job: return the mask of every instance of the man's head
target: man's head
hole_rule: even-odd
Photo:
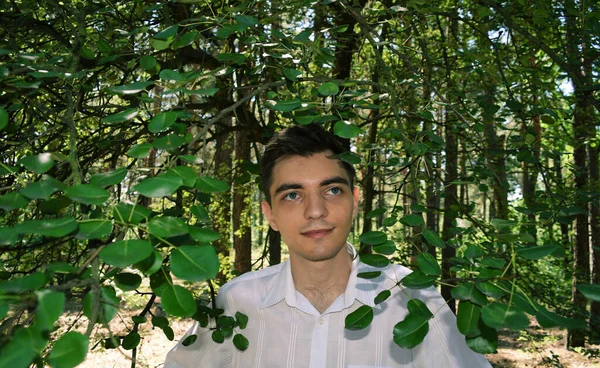
[[[270,191],[273,180],[273,170],[276,164],[285,158],[295,156],[308,157],[320,152],[331,151],[335,155],[343,153],[347,151],[337,137],[327,131],[319,125],[315,124],[300,126],[294,126],[281,131],[273,136],[266,147],[261,164],[261,183],[263,191],[269,204],[271,203],[271,193]],[[354,183],[355,171],[352,165],[336,158],[331,158],[338,161],[347,174],[350,185],[350,189],[354,190]]]

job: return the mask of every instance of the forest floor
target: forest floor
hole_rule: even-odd
[[[565,346],[565,331],[557,329],[543,329],[532,320],[530,327],[523,331],[517,332],[509,330],[501,330],[499,336],[499,343],[498,354],[486,355],[493,367],[507,368],[536,367],[563,367],[567,368],[600,367],[600,345],[592,345],[578,352],[567,350]],[[139,326],[139,332],[142,338],[137,352],[136,367],[145,368],[155,368],[162,367],[164,359],[168,351],[174,346],[176,342],[168,340],[160,328],[152,328],[150,321]],[[96,340],[91,342],[90,351],[85,362],[77,367],[86,368],[122,368],[131,367],[132,352],[121,348],[115,349],[106,349],[102,347],[100,336],[107,336],[107,329],[99,329]],[[124,335],[130,331],[132,324],[130,317],[140,312],[135,309],[128,312],[122,312],[111,323],[111,329],[115,334]],[[182,336],[193,323],[191,319],[180,319],[170,321],[176,338]],[[74,314],[62,322],[68,325],[75,324],[77,329],[85,328],[86,318],[79,319],[83,325],[79,326]]]

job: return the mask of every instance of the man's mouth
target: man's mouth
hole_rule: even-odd
[[[306,231],[301,233],[304,237],[305,236],[309,238],[318,239],[323,237],[329,234],[333,231],[333,228],[329,229],[318,229]]]

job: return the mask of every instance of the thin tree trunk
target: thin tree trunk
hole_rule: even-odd
[[[592,199],[590,213],[592,256],[593,261],[592,266],[592,278],[591,282],[594,284],[600,284],[600,198],[597,197]],[[600,193],[599,157],[600,151],[597,146],[593,147],[588,143],[589,171],[590,175],[591,191],[596,193]],[[600,302],[595,301],[591,301],[590,320],[590,325],[591,333],[590,340],[595,343],[600,342]]]
[[[451,208],[457,204],[457,184],[454,184],[458,178],[458,138],[446,113],[445,125],[446,147],[445,145],[446,160],[444,184],[445,185],[444,208],[444,215],[442,233],[442,239],[448,243],[452,236],[451,230],[454,226],[453,222],[456,217],[456,211]],[[451,266],[449,260],[456,256],[456,249],[448,244],[442,251],[442,279],[449,280],[454,278],[454,274],[450,269]],[[448,282],[441,286],[441,294],[448,303],[451,310],[456,314],[456,306],[451,294],[451,287]]]
[[[250,193],[248,186],[244,185],[234,185],[233,212],[233,232],[235,257],[234,260],[234,268],[240,274],[247,272],[251,270],[251,230],[249,221],[247,220],[249,203],[247,201]],[[236,162],[236,167],[240,167],[243,162],[250,160],[250,141],[247,132],[239,130],[236,134],[235,156]],[[236,176],[240,176],[239,171]]]

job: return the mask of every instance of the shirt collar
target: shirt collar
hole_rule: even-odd
[[[360,262],[358,255],[354,247],[349,243],[347,243],[347,250],[353,259],[351,272],[349,278],[344,294],[342,295],[344,308],[350,307],[356,300],[365,305],[374,306],[374,300],[378,290],[381,286],[384,278],[382,275],[374,279],[363,279],[357,277],[358,273],[372,271],[382,271],[382,269],[372,268]],[[289,261],[285,261],[277,275],[277,279],[272,288],[265,296],[257,308],[262,309],[275,305],[285,299],[288,305],[292,306],[296,306],[296,290],[294,284]]]

